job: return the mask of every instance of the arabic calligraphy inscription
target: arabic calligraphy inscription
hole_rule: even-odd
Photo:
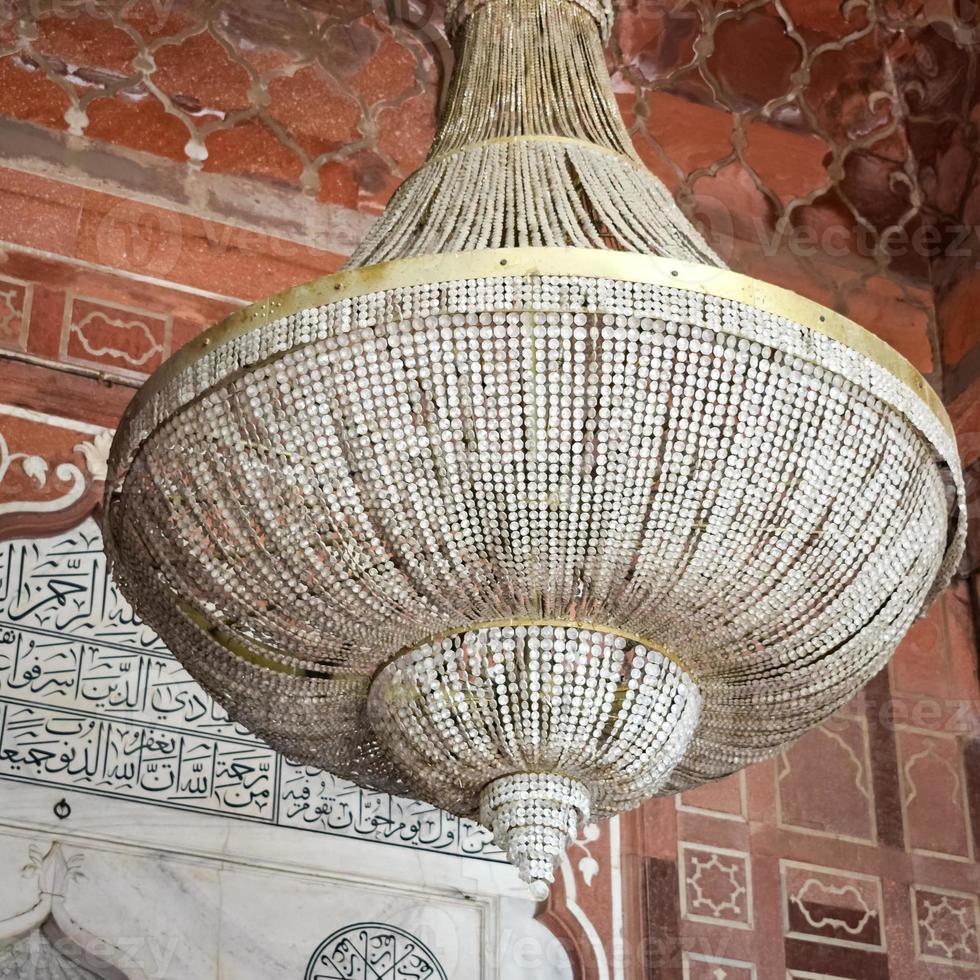
[[[27,781],[385,843],[500,861],[484,830],[426,805],[363,790],[330,775],[288,762],[234,722],[187,675],[154,633],[140,622],[108,577],[99,531],[92,520],[56,539],[0,543],[0,778]]]
[[[428,947],[414,936],[396,927],[378,923],[358,923],[335,932],[318,947],[308,965],[305,980],[447,980],[446,974],[436,957]]]

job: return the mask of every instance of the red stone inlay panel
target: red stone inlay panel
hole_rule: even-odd
[[[747,853],[713,847],[707,847],[681,842],[680,847],[679,867],[682,878],[682,917],[693,921],[750,930],[754,924],[750,859]]]
[[[980,968],[980,904],[976,895],[958,893],[914,885],[911,891],[917,956],[922,962]]]
[[[875,844],[877,839],[874,792],[866,720],[862,715],[842,713],[798,742],[781,756],[777,769],[778,825],[789,830],[870,844]]]
[[[897,742],[903,794],[902,798],[908,851],[919,854],[972,862],[975,856],[968,810],[967,789],[961,746],[956,736],[898,728]]]
[[[68,362],[96,366],[107,366],[122,372],[147,375],[160,366],[172,351],[172,322],[170,317],[136,307],[113,304],[69,293],[65,309],[61,340],[63,358]]]
[[[684,980],[757,980],[755,965],[749,962],[730,959],[722,957],[685,952],[683,958]]]
[[[885,947],[883,920],[884,904],[880,879],[870,876],[783,860],[780,865],[784,904],[784,929],[787,937],[837,946],[881,950]]]
[[[0,275],[0,347],[22,351],[26,349],[33,293],[33,287],[31,283]]]
[[[720,819],[744,822],[748,819],[745,779],[744,774],[737,774],[726,779],[704,785],[679,795],[675,798],[677,809],[682,812],[694,814],[702,814]]]

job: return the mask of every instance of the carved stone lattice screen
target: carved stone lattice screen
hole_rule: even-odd
[[[395,187],[421,162],[434,113],[439,55],[448,46],[426,15],[389,16],[385,5],[362,0],[333,3],[268,0],[245,4],[229,2],[163,3],[152,0],[14,0],[0,8],[1,110],[5,115],[203,167],[207,171],[278,179],[324,200],[379,210]]]
[[[978,149],[975,110],[979,97],[977,10],[969,4],[874,3],[863,0],[829,4],[759,0],[741,3],[692,2],[647,5],[621,17],[613,51],[625,87],[622,103],[633,116],[633,133],[647,163],[672,184],[682,204],[705,215],[719,233],[756,246],[745,253],[733,247],[736,268],[757,250],[795,253],[806,276],[816,278],[829,301],[844,304],[877,276],[895,275],[928,281],[929,260],[942,254],[945,242],[924,229],[959,224],[972,189],[966,156]],[[698,129],[681,140],[672,131],[680,118]],[[701,109],[680,109],[674,95]],[[820,266],[840,267],[835,277]]]

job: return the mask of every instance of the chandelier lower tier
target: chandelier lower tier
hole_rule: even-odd
[[[473,0],[449,5],[459,64],[432,157],[402,189],[349,268],[238,313],[179,352],[140,392],[119,427],[107,480],[106,540],[115,575],[138,611],[231,715],[291,758],[367,786],[421,799],[486,824],[537,895],[543,895],[563,850],[584,823],[728,774],[781,749],[844,704],[883,665],[920,610],[946,585],[964,547],[963,484],[949,422],[933,391],[901,356],[845,318],[793,294],[726,270],[633,154],[603,73],[601,35],[612,15],[605,4],[583,0]]]

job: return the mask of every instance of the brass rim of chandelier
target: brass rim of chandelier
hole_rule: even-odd
[[[367,295],[383,288],[436,284],[457,280],[461,271],[474,279],[505,275],[589,275],[617,281],[677,287],[750,305],[795,322],[872,360],[922,400],[951,441],[955,438],[952,422],[937,392],[905,356],[848,317],[788,289],[730,270],[663,257],[582,249],[523,247],[401,259],[365,268],[349,268],[288,289],[240,309],[188,342],[144,383],[127,406],[117,430],[122,435],[113,443],[111,465],[117,485],[124,480],[128,465],[148,432],[136,420],[145,414],[156,394],[186,373],[192,375],[195,364],[219,347],[291,314]],[[947,464],[953,465],[958,457],[937,445],[937,451]],[[106,495],[106,507],[112,506],[112,495]]]

